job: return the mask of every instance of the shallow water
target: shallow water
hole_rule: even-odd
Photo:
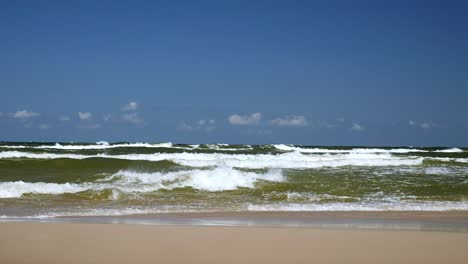
[[[152,144],[148,143],[22,143],[0,142],[0,217],[37,217],[121,215],[169,212],[280,211],[384,211],[398,210],[427,211],[468,210],[468,151],[460,148],[357,147],[332,147],[279,145],[264,145],[260,146],[219,144],[211,145],[187,145],[167,143]]]

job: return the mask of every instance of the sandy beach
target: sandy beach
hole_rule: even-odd
[[[68,223],[6,222],[0,224],[0,263],[175,263],[345,263],[465,263],[468,256],[468,232],[459,232],[417,231],[354,229],[330,229],[282,227],[188,226],[137,225],[121,224]]]

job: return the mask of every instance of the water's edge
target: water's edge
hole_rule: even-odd
[[[400,230],[427,231],[468,232],[468,211],[429,212],[411,211],[377,212],[361,211],[353,212],[229,212],[207,213],[172,213],[117,216],[87,216],[44,218],[18,218],[12,217],[0,218],[0,222],[32,222],[51,223],[116,224],[190,226],[229,226],[282,227],[342,229]]]

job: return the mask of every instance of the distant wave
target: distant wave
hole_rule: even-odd
[[[86,145],[74,145],[70,144],[64,145],[57,143],[54,145],[29,146],[23,145],[8,145],[0,146],[0,148],[6,148],[19,149],[24,148],[45,149],[49,149],[70,150],[84,150],[101,149],[105,149],[125,147],[135,147],[158,148],[172,148],[173,144],[169,142],[165,143],[158,143],[154,144],[144,143],[134,143],[114,144],[110,144],[104,141],[100,141],[93,145],[92,144]]]
[[[453,162],[464,163],[468,163],[468,158],[456,158],[440,157],[430,157],[426,159],[431,160],[447,162]]]
[[[463,150],[458,148],[451,148],[449,149],[437,150],[434,152],[449,153],[458,153],[463,152]]]
[[[408,148],[390,149],[366,148],[357,148],[348,150],[344,149],[338,149],[316,148],[308,148],[293,146],[282,144],[273,145],[276,149],[284,151],[296,151],[304,153],[400,153],[423,152],[429,152],[424,150]]]
[[[68,150],[98,150],[102,149],[123,148],[163,148],[186,149],[186,150],[203,149],[228,151],[249,150],[253,149],[251,145],[244,145],[241,147],[234,148],[230,148],[228,144],[207,144],[199,145],[201,144],[193,145],[177,146],[170,142],[160,143],[129,143],[111,144],[105,141],[100,141],[95,144],[78,145],[74,144],[64,144],[56,143],[53,145],[27,146],[28,145],[6,145],[0,146],[0,148],[19,149],[23,149],[27,148],[34,149],[45,149]]]

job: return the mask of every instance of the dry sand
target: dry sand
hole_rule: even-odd
[[[0,263],[71,263],[195,263],[353,263],[467,263],[468,255],[468,232],[452,232],[379,230],[295,228],[281,227],[227,227],[205,226],[175,226],[71,223],[33,223],[5,222],[0,224]]]

